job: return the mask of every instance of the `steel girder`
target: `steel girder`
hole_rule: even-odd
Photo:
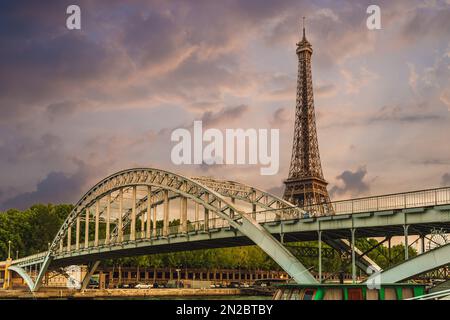
[[[89,284],[90,281],[93,275],[100,263],[100,261],[96,261],[92,263],[88,266],[88,268],[87,273],[82,281],[80,290],[85,290]]]

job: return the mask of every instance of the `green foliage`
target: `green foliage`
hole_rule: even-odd
[[[28,255],[47,250],[49,244],[53,239],[64,220],[73,208],[72,205],[49,205],[37,204],[24,211],[20,211],[15,209],[11,209],[0,214],[0,259],[3,260],[7,258],[8,252],[8,241],[11,241],[11,254],[14,258],[18,250],[20,256]]]
[[[392,265],[395,265],[403,261],[404,261],[405,251],[405,246],[402,244],[392,245],[390,255],[388,247],[381,245],[369,252],[368,256],[378,264],[383,269],[387,268]],[[364,252],[374,246],[379,242],[374,239],[358,239],[356,242],[356,246],[362,251]],[[408,250],[408,254],[410,258],[416,256],[417,252],[414,248],[410,247]]]
[[[224,248],[177,252],[172,253],[156,254],[145,256],[119,259],[115,261],[109,261],[109,264],[119,264],[125,266],[156,267],[169,267],[176,268],[180,267],[197,268],[204,268],[213,269],[217,268],[238,269],[246,269],[277,270],[279,269],[278,265],[257,246],[248,246],[244,247]]]

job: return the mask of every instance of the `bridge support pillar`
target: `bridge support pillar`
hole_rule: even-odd
[[[86,208],[85,225],[85,242],[84,246],[86,249],[89,245],[89,224],[90,208],[88,207]]]
[[[426,250],[425,245],[425,235],[420,235],[421,245],[421,254],[425,253]]]
[[[40,265],[40,269],[34,282],[34,286],[32,290],[33,291],[37,291],[41,286],[43,282],[43,280],[47,272],[49,266],[53,258],[49,255],[51,254],[49,252],[44,260],[44,262]],[[36,272],[37,270],[37,264],[36,266]]]
[[[230,212],[230,216],[233,220],[235,214],[234,210],[231,209]],[[231,202],[234,206],[235,202],[235,198],[233,196],[231,199]]]
[[[181,213],[180,217],[182,218],[180,220],[181,224],[181,232],[186,233],[187,231],[187,198],[185,197],[181,197],[180,199],[181,203],[180,207]]]
[[[72,230],[71,226],[68,227],[67,236],[67,252],[70,252],[71,250],[71,242],[72,234]]]
[[[256,220],[256,193],[254,190],[251,196],[251,201],[253,202],[252,205],[252,218]]]
[[[138,187],[134,186],[133,185],[132,192],[132,205],[131,216],[130,235],[130,240],[133,241],[136,239],[136,188]]]
[[[92,276],[100,263],[100,261],[95,261],[94,263],[88,266],[88,269],[86,274],[84,278],[83,279],[80,290],[85,290],[89,284],[89,282]]]
[[[107,198],[106,218],[106,231],[105,240],[105,244],[109,244],[110,240],[110,224],[111,206],[111,193],[108,193]]]
[[[195,205],[194,220],[196,222],[200,221],[199,220],[199,205],[196,201]]]
[[[404,234],[405,250],[405,260],[408,260],[409,258],[409,248],[408,237],[408,233],[409,225],[405,225],[403,226],[404,230]]]
[[[146,220],[146,237],[148,240],[151,236],[151,186],[148,186],[147,191],[147,201]]]
[[[391,266],[392,262],[391,248],[392,248],[391,242],[392,238],[393,237],[389,236],[388,241],[388,254],[389,266]]]
[[[356,229],[352,228],[351,231],[351,250],[352,268],[352,283],[356,283],[356,269],[355,244],[355,235]]]
[[[205,206],[204,208],[204,231],[208,231],[209,229],[209,211]],[[205,200],[208,204],[209,202],[209,194],[206,194],[205,196]]]
[[[157,237],[157,209],[155,205],[153,208],[153,237]]]
[[[122,222],[123,208],[123,190],[122,187],[119,191],[119,206],[118,225],[118,241],[121,242],[123,241],[123,226]]]
[[[322,231],[319,230],[318,233],[318,260],[319,278],[319,283],[322,283]]]
[[[78,215],[76,221],[76,250],[79,250],[80,248],[80,229],[81,219],[80,215]]]
[[[96,201],[95,210],[95,231],[94,246],[97,247],[99,243],[99,215],[100,207],[99,200]]]
[[[140,223],[140,233],[139,238],[145,238],[146,232],[145,226],[145,222],[146,214],[142,213],[144,214],[141,214]]]
[[[168,190],[164,190],[164,203],[163,207],[164,211],[163,224],[163,236],[168,236],[169,230],[169,205]]]

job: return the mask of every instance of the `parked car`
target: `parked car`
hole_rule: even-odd
[[[139,289],[149,289],[153,287],[153,285],[151,284],[139,283],[135,286],[134,287],[134,288]]]
[[[87,286],[88,289],[99,289],[99,282],[93,279],[90,279],[89,284]]]

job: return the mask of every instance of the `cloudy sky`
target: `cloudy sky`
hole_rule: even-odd
[[[294,119],[297,61],[294,47],[300,36],[299,21],[303,15],[307,17],[307,36],[313,47],[313,77],[319,141],[323,169],[333,199],[337,199],[450,185],[450,1],[376,1],[381,9],[382,30],[368,30],[366,8],[375,1],[260,1],[252,0],[233,1],[87,1],[16,1],[1,1],[0,8],[0,208],[24,207],[37,202],[75,202],[88,188],[107,175],[126,168],[139,166],[163,168],[190,175],[208,175],[238,180],[279,193],[289,166]],[[281,133],[281,167],[278,175],[261,177],[258,166],[175,166],[170,160],[172,129],[191,126],[194,120],[203,120],[206,127],[220,128],[279,128]],[[81,30],[67,30],[66,25],[66,7],[77,3],[81,9]]]

